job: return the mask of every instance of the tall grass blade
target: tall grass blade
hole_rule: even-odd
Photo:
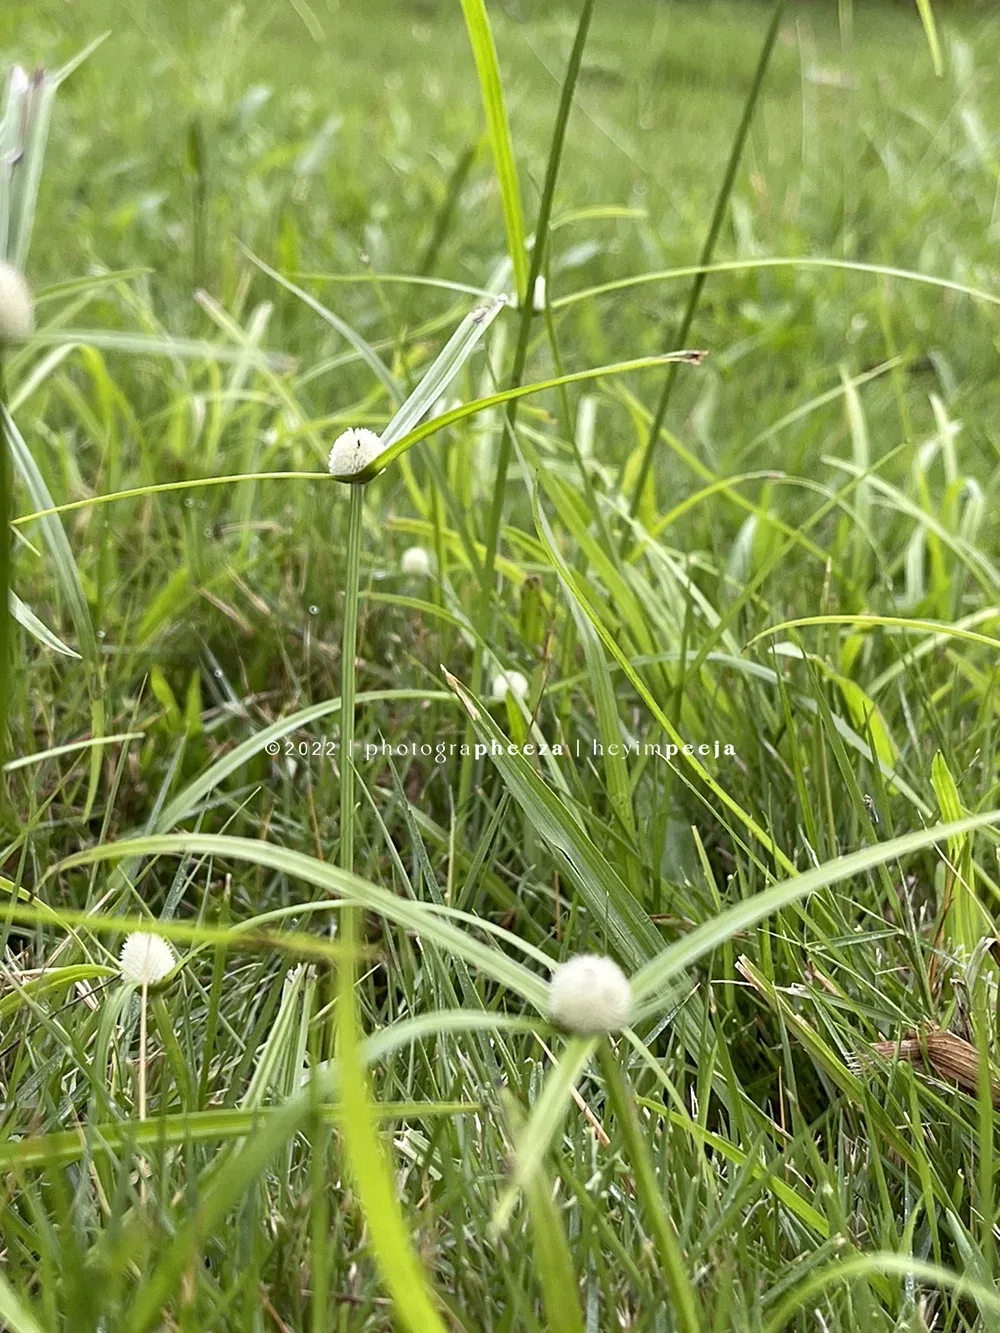
[[[359,1038],[354,964],[344,959],[338,971],[338,1064],[343,1112],[342,1133],[345,1154],[355,1180],[381,1276],[393,1298],[397,1320],[412,1333],[446,1333],[445,1326],[432,1299],[428,1281],[412,1249],[408,1227],[395,1192],[391,1169],[376,1130],[375,1116],[362,1063]],[[345,943],[350,947],[354,942],[349,931]],[[353,911],[344,920],[354,923]]]
[[[484,0],[461,0],[463,11],[475,61],[492,154],[500,191],[507,238],[508,251],[513,267],[516,289],[519,301],[524,301],[528,293],[528,273],[525,242],[525,229],[520,189],[496,48]]]
[[[696,276],[678,330],[678,343],[686,340],[697,310],[705,280],[704,267],[710,263],[723,222],[758,100],[773,50],[786,0],[776,0],[753,79],[731,149],[727,165],[699,260],[699,272]],[[630,511],[634,517],[638,511],[654,453],[672,394],[677,368],[671,367],[668,371],[637,473],[630,503]]]

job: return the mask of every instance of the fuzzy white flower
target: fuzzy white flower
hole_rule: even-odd
[[[30,335],[33,325],[33,302],[31,292],[25,279],[19,271],[7,263],[0,261],[0,344],[22,341]]]
[[[330,452],[328,465],[330,473],[336,476],[351,476],[361,471],[382,452],[381,440],[376,433],[366,428],[350,428],[342,433],[335,441]]]
[[[545,276],[539,276],[535,282],[533,293],[533,312],[540,313],[545,310],[547,302],[547,281]]]
[[[554,1022],[573,1033],[592,1034],[618,1031],[627,1025],[631,1006],[631,994],[629,981],[616,962],[607,956],[591,955],[577,955],[560,964],[554,971],[549,986],[549,1013]]]
[[[127,937],[121,951],[120,968],[123,979],[134,984],[150,986],[161,982],[176,966],[176,959],[170,944],[160,936],[145,932],[135,932]]]
[[[493,701],[498,702],[503,701],[510,692],[515,698],[524,700],[527,696],[530,688],[528,679],[518,670],[509,670],[495,675],[491,682],[491,697]]]
[[[428,576],[431,571],[431,560],[430,553],[423,547],[416,546],[405,549],[401,558],[401,570],[405,575]]]

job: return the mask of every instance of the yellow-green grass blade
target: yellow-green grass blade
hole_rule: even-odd
[[[62,1130],[0,1142],[0,1169],[13,1172],[30,1168],[48,1168],[100,1155],[117,1155],[123,1152],[242,1140],[267,1124],[281,1108],[260,1107],[251,1109],[213,1108],[205,1111],[174,1113],[145,1120],[119,1120],[99,1123],[84,1129]],[[377,1119],[384,1123],[473,1114],[481,1108],[475,1102],[381,1102],[374,1108]],[[322,1103],[317,1111],[325,1124],[336,1126],[341,1125],[345,1112],[343,1103]]]
[[[433,912],[426,905],[402,897],[311,856],[260,840],[212,834],[182,834],[138,838],[103,844],[73,855],[49,871],[49,875],[79,866],[123,858],[192,853],[233,859],[271,869],[329,892],[334,897],[356,903],[418,933],[421,938],[459,956],[543,1012],[547,1009],[547,986],[541,977],[499,950],[486,945]],[[337,953],[337,945],[308,936],[316,952]],[[60,913],[65,919],[81,925],[76,914]],[[81,924],[100,923],[101,918],[87,916]],[[27,909],[10,909],[15,919]]]
[[[528,269],[525,242],[525,225],[518,177],[495,43],[484,0],[461,0],[477,72],[492,154],[501,196],[509,256],[512,262],[518,299],[523,301],[527,293]]]
[[[357,1013],[355,969],[352,963],[343,962],[338,973],[337,1001],[338,1015],[338,1065],[343,1113],[341,1127],[345,1154],[355,1182],[382,1279],[393,1298],[397,1321],[413,1333],[447,1333],[426,1277],[411,1247],[410,1231],[395,1190],[391,1167],[377,1132],[375,1107],[371,1099],[362,1062]],[[350,924],[345,934],[350,945],[354,917],[352,912],[345,920]]]
[[[703,360],[704,352],[682,350],[665,354],[638,358],[587,369],[508,389],[466,403],[416,427],[381,453],[366,467],[355,473],[338,476],[338,480],[359,484],[367,483],[418,442],[461,421],[502,404],[566,385],[615,376],[658,367],[673,361],[697,365]]]

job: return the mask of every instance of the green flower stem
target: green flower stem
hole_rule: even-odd
[[[656,1250],[662,1264],[677,1325],[688,1333],[700,1333],[701,1327],[694,1290],[687,1272],[667,1210],[659,1191],[652,1163],[635,1106],[610,1043],[606,1039],[600,1043],[598,1054],[606,1090],[619,1128],[624,1139],[628,1162],[632,1171],[637,1196],[646,1216]]]
[[[9,702],[12,694],[12,619],[9,608],[11,581],[12,546],[10,521],[12,516],[12,468],[3,411],[5,396],[3,350],[0,346],[0,772],[6,760],[6,731]]]
[[[345,595],[342,643],[340,733],[340,762],[341,784],[340,815],[340,864],[343,869],[353,872],[354,838],[354,780],[353,749],[355,730],[355,669],[357,638],[362,520],[365,487],[361,485],[350,486],[346,557]]]

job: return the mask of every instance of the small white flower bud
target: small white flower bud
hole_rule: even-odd
[[[598,1033],[618,1031],[627,1025],[631,1006],[630,983],[620,968],[610,957],[595,955],[577,955],[560,964],[553,973],[549,987],[549,1010],[552,1021],[573,1033],[593,1035]]]
[[[176,967],[176,959],[170,944],[159,935],[145,932],[135,932],[127,937],[121,951],[120,968],[123,979],[134,984],[152,986],[163,980]]]
[[[0,344],[23,341],[30,336],[33,325],[33,304],[31,292],[25,279],[19,271],[7,263],[0,261]]]
[[[539,276],[535,282],[533,294],[533,312],[540,313],[545,310],[547,302],[547,282],[545,276]]]
[[[520,671],[510,670],[495,675],[491,682],[491,697],[494,702],[502,702],[510,692],[515,698],[524,700],[527,696],[530,688],[528,679]]]
[[[328,466],[331,474],[344,477],[351,476],[361,471],[383,451],[379,436],[369,429],[363,428],[349,428],[338,437],[331,448]]]
[[[401,570],[403,574],[425,577],[431,573],[431,559],[430,554],[425,548],[415,546],[406,549],[403,553],[401,559]]]

